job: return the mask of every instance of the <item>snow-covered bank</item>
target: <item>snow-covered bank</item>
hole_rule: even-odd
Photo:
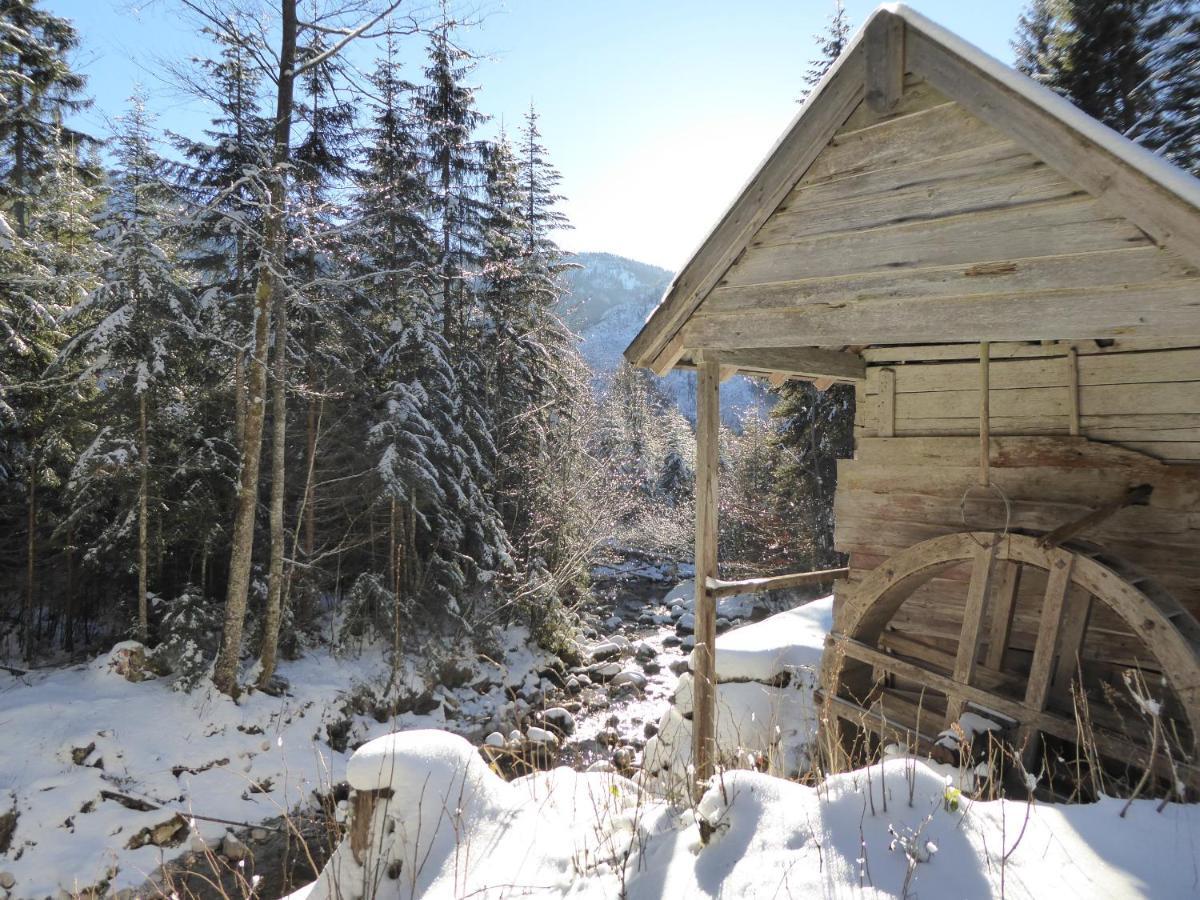
[[[1052,806],[1010,801],[958,802],[941,775],[918,760],[900,759],[835,777],[816,789],[751,771],[730,771],[717,780],[694,809],[673,805],[639,790],[633,783],[607,773],[580,774],[561,769],[506,783],[489,770],[469,743],[439,732],[416,732],[383,738],[363,748],[351,768],[351,781],[367,790],[386,786],[396,793],[376,808],[372,846],[360,865],[344,841],[318,882],[293,896],[313,900],[335,897],[426,898],[526,896],[627,898],[633,900],[700,897],[917,896],[929,900],[969,897],[1185,897],[1200,889],[1196,849],[1200,840],[1200,807],[1171,805],[1159,812],[1155,801],[1135,801],[1123,817],[1124,801],[1106,800],[1092,805]]]
[[[461,660],[464,683],[453,689],[435,683],[433,673],[402,671],[396,693],[425,698],[417,709],[378,721],[374,710],[356,708],[361,686],[388,684],[390,671],[383,651],[369,648],[361,654],[340,657],[322,649],[279,668],[289,686],[285,696],[249,693],[237,702],[204,688],[189,694],[174,690],[166,680],[127,681],[104,655],[87,665],[15,676],[0,673],[0,816],[15,811],[15,827],[8,850],[0,853],[0,872],[13,876],[12,897],[43,897],[92,888],[112,890],[140,885],[165,861],[194,847],[219,845],[228,828],[210,818],[256,824],[312,802],[315,791],[326,795],[344,776],[349,753],[335,749],[397,730],[438,727],[472,734],[500,722],[513,723],[517,714],[512,695],[539,689],[546,655],[529,649],[528,633],[519,628],[505,631],[496,664],[470,656]]]
[[[809,748],[818,729],[813,697],[824,641],[832,625],[832,596],[774,615],[759,622],[725,632],[717,637],[716,667],[717,671],[716,727],[717,745],[725,758],[766,767],[776,774],[793,776],[807,767]],[[643,756],[643,769],[667,793],[679,787],[686,779],[691,760],[692,685],[690,672],[681,675],[671,705],[664,711],[655,736],[648,741]],[[745,603],[741,597],[730,597],[732,615],[734,603]]]

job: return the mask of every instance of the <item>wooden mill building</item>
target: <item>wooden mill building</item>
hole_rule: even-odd
[[[715,535],[719,382],[734,372],[855,385],[854,457],[839,463],[835,539],[849,566],[835,586],[835,631],[825,655],[823,695],[832,717],[862,733],[924,744],[970,708],[1004,722],[1029,761],[1048,743],[1078,744],[1078,714],[1096,734],[1087,758],[1098,766],[1144,768],[1196,786],[1200,710],[1200,182],[1083,114],[1066,101],[901,5],[877,10],[683,270],[625,354],[630,362],[661,374],[681,365],[698,371],[696,753],[701,776],[712,766],[713,597],[734,589],[718,580]]]

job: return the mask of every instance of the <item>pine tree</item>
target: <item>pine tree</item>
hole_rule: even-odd
[[[804,79],[806,87],[798,102],[803,103],[824,77],[827,71],[840,56],[848,44],[851,32],[851,25],[842,0],[835,0],[835,9],[825,30],[814,37],[819,55],[808,66]]]
[[[188,339],[194,337],[188,308],[189,295],[165,246],[165,230],[174,213],[162,174],[163,165],[151,146],[150,121],[141,96],[135,96],[113,144],[117,165],[98,236],[108,255],[101,269],[99,286],[71,315],[96,321],[71,340],[66,355],[80,353],[87,362],[83,377],[101,379],[104,385],[98,396],[100,430],[77,464],[69,489],[77,514],[106,499],[116,504],[117,513],[97,541],[109,547],[124,547],[136,523],[137,616],[135,633],[143,642],[148,636],[149,516],[160,495],[153,473],[163,462],[152,462],[157,429],[167,426],[167,409],[179,377],[178,366]],[[123,479],[123,471],[137,475]]]

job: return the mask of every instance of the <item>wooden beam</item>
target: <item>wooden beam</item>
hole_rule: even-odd
[[[714,578],[708,578],[706,582],[708,589],[715,599],[739,594],[763,592],[771,590],[781,590],[810,584],[830,582],[836,579],[847,577],[850,572],[849,568],[834,568],[836,569],[821,570],[733,581],[724,581]]]
[[[719,372],[719,379],[722,384],[737,374],[739,370],[736,365],[729,365],[721,364]]]
[[[1069,412],[1069,433],[1073,436],[1080,436],[1079,377],[1078,353],[1074,345],[1068,345],[1066,357]]]
[[[1071,703],[1070,684],[1079,670],[1080,655],[1091,611],[1091,596],[1085,591],[1075,589],[1068,593],[1063,614],[1064,624],[1060,638],[1060,644],[1052,684],[1052,696],[1068,707]]]
[[[1116,214],[1127,218],[1154,238],[1159,245],[1168,247],[1193,264],[1200,264],[1200,209],[1084,135],[1042,105],[1008,87],[991,74],[941,44],[912,25],[906,29],[905,48],[908,67],[940,91],[1001,132],[1013,137],[1034,155],[1105,203]]]
[[[748,245],[753,236],[786,197],[862,99],[865,71],[862,51],[856,49],[844,56],[818,95],[810,98],[788,131],[755,174],[745,189],[672,284],[662,302],[625,351],[626,360],[635,365],[645,366],[660,355],[662,347],[673,338],[690,315]]]
[[[765,373],[783,375],[790,378],[817,379],[832,379],[838,382],[850,382],[863,380],[866,376],[866,365],[860,354],[817,347],[793,347],[742,348],[730,349],[718,351],[704,350],[706,358],[718,360],[722,367],[732,367],[750,373]]]
[[[649,368],[660,377],[668,373],[676,364],[685,352],[685,347],[683,336],[677,333],[660,351],[649,364]]]
[[[697,398],[695,501],[696,513],[695,540],[695,644],[692,669],[694,676],[693,735],[693,761],[695,765],[695,790],[697,799],[714,773],[717,754],[715,739],[715,690],[716,680],[715,657],[715,596],[707,587],[708,579],[718,576],[717,542],[718,538],[718,467],[720,363],[701,354],[698,361]]]
[[[1154,489],[1151,484],[1141,484],[1129,488],[1123,497],[1115,501],[1100,506],[1085,515],[1062,525],[1042,537],[1038,544],[1043,547],[1056,547],[1095,527],[1125,508],[1132,506],[1143,506],[1148,505]]]
[[[892,112],[899,102],[903,92],[905,61],[904,39],[905,35],[905,23],[901,17],[888,12],[880,12],[871,18],[867,25],[865,38],[866,74],[865,100],[868,107],[878,115],[883,116]]]
[[[1054,658],[1062,625],[1065,600],[1070,585],[1075,556],[1067,551],[1060,550],[1055,552],[1045,591],[1039,624],[1039,629],[1027,685],[1025,704],[1027,708],[1039,711],[1045,708],[1051,685]]]

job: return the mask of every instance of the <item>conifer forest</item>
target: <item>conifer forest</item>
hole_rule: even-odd
[[[698,369],[695,359],[663,379],[619,357],[669,285],[671,273],[598,251],[574,253],[563,180],[537,99],[494,116],[482,112],[480,39],[491,9],[404,0],[155,0],[204,50],[157,63],[153,78],[207,113],[183,129],[160,125],[160,101],[132,82],[124,108],[94,115],[87,37],[56,0],[0,0],[0,806],[0,898],[133,896],[280,897],[313,881],[314,897],[508,896],[528,888],[515,876],[484,889],[466,862],[452,883],[394,855],[369,879],[354,822],[384,821],[362,798],[393,790],[419,811],[428,798],[362,775],[377,743],[413,731],[431,786],[465,737],[462,771],[519,783],[560,765],[621,777],[610,789],[639,836],[699,827],[695,847],[670,858],[716,852],[741,825],[709,824],[715,793],[660,813],[652,800],[643,752],[685,780],[690,757],[668,749],[667,721],[692,729],[689,658],[697,639],[696,572]],[[756,798],[754,831],[810,801],[831,816],[824,855],[846,842],[856,863],[821,861],[842,890],[912,896],[980,895],[991,856],[939,836],[947,880],[933,880],[933,819],[959,802],[939,774],[914,776],[896,793],[933,790],[930,816],[863,836],[864,800],[839,800],[817,784],[813,688],[831,618],[832,575],[821,589],[716,596],[716,631],[761,629],[721,679],[744,714],[731,765],[787,778]],[[852,381],[749,368],[721,370],[716,552],[722,579],[849,568],[834,531],[838,460],[852,459],[865,419]],[[1033,0],[1012,18],[1012,66],[1185,173],[1200,174],[1200,6],[1192,0]],[[607,820],[600,849],[563,852],[577,876],[545,896],[694,896],[636,876],[646,847]],[[819,93],[871,8],[822,2],[820,33],[802,34],[789,115]],[[1037,896],[1054,865],[1029,863],[1021,891],[986,881],[992,895]],[[419,858],[439,859],[444,834],[431,832]],[[1079,818],[1078,861],[1097,825]],[[764,880],[734,893],[773,897]],[[1008,809],[1008,845],[1025,814]],[[772,714],[740,692],[769,693]],[[786,847],[806,845],[809,824]]]

